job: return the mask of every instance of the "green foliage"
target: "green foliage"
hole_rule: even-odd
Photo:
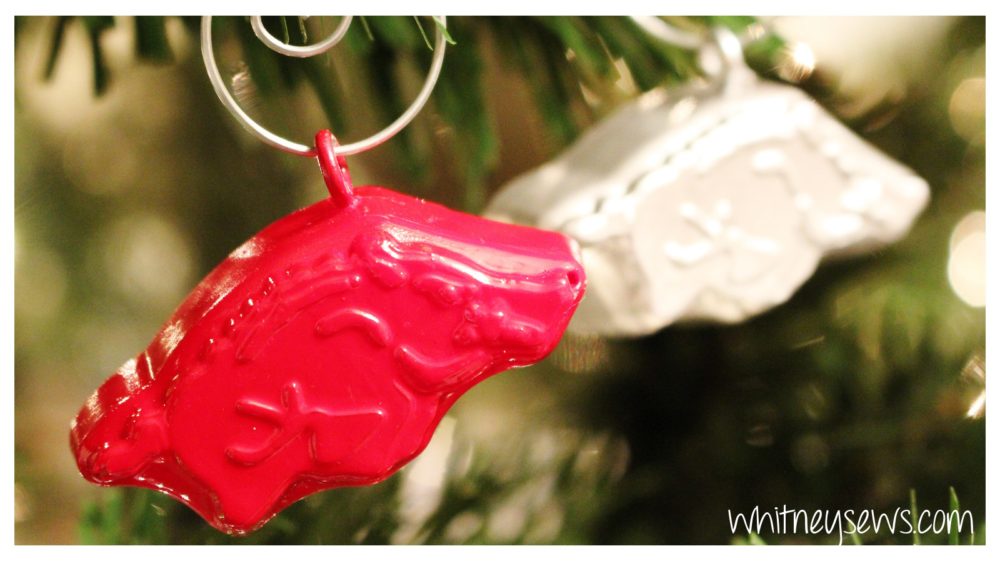
[[[621,444],[605,435],[583,435],[563,430],[538,447],[538,442],[523,441],[504,448],[503,460],[477,450],[462,440],[450,456],[438,504],[419,520],[408,520],[401,505],[408,469],[373,487],[348,488],[312,495],[285,510],[260,530],[245,537],[229,537],[213,529],[186,507],[154,491],[132,488],[106,489],[100,501],[87,504],[81,518],[81,542],[87,544],[326,544],[451,543],[486,544],[498,541],[509,543],[576,543],[583,541],[601,511],[594,499],[606,493],[621,476],[624,459]]]
[[[918,528],[918,506],[915,489],[911,488],[909,493],[910,499],[910,505],[911,523],[913,528]],[[920,534],[918,531],[914,531],[912,535],[913,537],[913,545],[921,545]]]
[[[169,62],[173,60],[173,54],[168,41],[164,17],[155,16],[135,17],[136,30],[135,35],[135,46],[136,56],[140,59],[152,62]]]
[[[611,108],[623,95],[608,87],[621,77],[614,61],[621,61],[642,91],[667,83],[681,83],[699,74],[692,52],[659,42],[645,34],[631,19],[619,17],[503,17],[475,18],[451,17],[444,32],[450,46],[443,72],[431,100],[443,121],[454,133],[449,144],[460,178],[467,183],[464,206],[473,212],[485,205],[485,181],[496,165],[499,148],[493,112],[483,83],[483,49],[490,43],[506,66],[529,77],[537,109],[554,140],[553,151],[571,142],[583,127],[599,116],[584,100],[582,87],[603,96]],[[215,18],[217,43],[227,36],[238,42],[256,94],[266,100],[295,89],[304,81],[314,93],[336,134],[352,130],[351,118],[344,112],[344,98],[361,93],[369,95],[382,123],[393,121],[408,105],[415,92],[411,76],[421,76],[428,64],[430,39],[418,17],[361,17],[345,38],[348,67],[360,69],[345,80],[332,71],[329,54],[304,61],[274,54],[251,32],[247,18]],[[53,17],[49,52],[43,74],[49,78],[55,69],[68,25],[83,25],[90,39],[95,93],[101,95],[112,85],[101,44],[101,34],[126,19],[122,17]],[[167,63],[175,58],[166,33],[168,17],[136,16],[134,20],[135,54],[140,62]],[[419,121],[401,133],[395,155],[409,174],[428,181],[428,140],[433,121]],[[277,16],[264,18],[265,26],[288,43],[305,44],[328,33],[312,18]],[[742,29],[752,18],[717,17],[713,18],[675,18],[672,23],[703,34],[713,25],[727,25]],[[192,39],[197,38],[199,18],[181,18]],[[771,54],[780,42],[768,47]]]
[[[960,504],[954,488],[950,486],[949,489],[949,512],[954,513],[961,513]],[[949,533],[949,545],[959,545],[959,532],[957,526],[953,526]]]

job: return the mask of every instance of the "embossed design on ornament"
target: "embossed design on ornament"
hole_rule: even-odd
[[[750,233],[732,222],[733,215],[732,202],[727,199],[719,199],[710,211],[706,211],[693,202],[680,205],[679,214],[688,224],[700,231],[705,238],[686,244],[673,240],[667,240],[663,245],[663,251],[666,257],[681,267],[689,267],[703,262],[718,254],[724,254],[730,258],[742,252],[749,254],[756,254],[764,264],[752,269],[740,269],[730,265],[728,272],[729,278],[736,283],[749,282],[759,275],[766,266],[767,258],[772,257],[780,251],[780,244],[770,237]]]
[[[348,410],[306,403],[301,384],[293,379],[284,386],[279,403],[259,398],[242,398],[236,402],[235,408],[241,415],[262,420],[274,426],[276,430],[263,442],[255,446],[235,444],[226,449],[227,457],[238,464],[254,466],[271,458],[296,438],[307,438],[310,458],[315,463],[333,463],[353,452],[367,440],[383,420],[385,412],[376,407],[361,408]],[[348,448],[343,445],[338,433],[345,430],[357,431],[367,435]]]

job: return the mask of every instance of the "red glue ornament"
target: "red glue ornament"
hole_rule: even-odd
[[[572,242],[561,234],[491,221],[375,186],[352,188],[343,158],[335,156],[333,136],[326,130],[317,135],[318,157],[331,197],[276,221],[242,245],[195,287],[145,351],[119,368],[86,402],[71,427],[71,446],[83,477],[98,484],[139,486],[161,491],[188,505],[219,530],[233,534],[252,532],[288,505],[312,493],[334,487],[373,484],[388,477],[423,450],[442,416],[462,393],[492,374],[541,360],[555,347],[583,294],[585,277]]]

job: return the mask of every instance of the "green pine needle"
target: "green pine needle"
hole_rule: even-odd
[[[137,58],[157,63],[165,63],[173,60],[173,54],[168,41],[166,30],[165,18],[158,16],[138,16],[134,18],[136,27],[135,40],[135,47]]]
[[[850,525],[850,530],[849,537],[853,545],[863,545],[859,535],[858,536],[857,528],[853,521],[849,521]]]
[[[447,28],[442,21],[435,17],[433,19],[437,27],[442,33],[446,42],[451,45],[455,45],[456,43],[450,34]],[[412,16],[420,32],[420,34],[424,42],[428,49],[433,50],[433,46],[418,16]]]
[[[435,16],[433,19],[436,25],[441,31],[443,35],[446,42],[451,45],[455,45],[456,43],[452,37],[447,27],[444,22],[440,20]]]
[[[298,26],[301,37],[302,44],[308,44],[308,33],[307,28],[305,22],[305,18],[299,16],[297,18]]]
[[[280,19],[282,29],[283,39],[284,43],[290,43],[290,36],[289,29],[287,21],[287,16],[281,16]]]
[[[72,20],[71,16],[57,17],[55,23],[50,41],[49,52],[43,72],[43,76],[46,80],[50,79],[54,72],[55,66],[59,56],[63,42],[66,26]]]
[[[369,41],[374,41],[375,39],[366,16],[361,16],[357,19],[359,19],[363,29]]]
[[[418,17],[416,16],[412,16],[415,22],[426,47],[431,50],[434,48],[424,29]]]

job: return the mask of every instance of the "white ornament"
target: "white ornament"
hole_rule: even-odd
[[[652,90],[592,128],[558,158],[512,181],[491,201],[486,216],[561,231],[579,241],[588,278],[587,293],[569,328],[575,332],[616,336],[645,335],[680,320],[741,321],[783,303],[812,275],[822,258],[863,252],[894,242],[903,236],[930,197],[926,182],[855,135],[798,88],[759,79],[740,59],[730,61],[724,81],[669,92]]]

